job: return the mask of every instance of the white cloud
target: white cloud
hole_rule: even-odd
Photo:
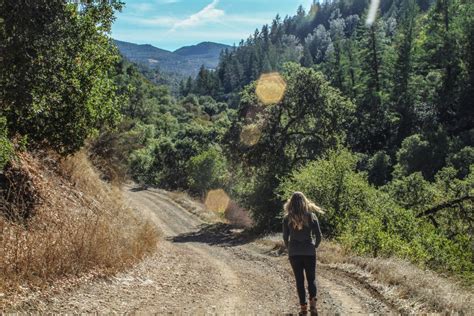
[[[151,4],[147,3],[132,3],[127,7],[134,11],[140,13],[146,12],[152,9],[153,7]]]
[[[224,11],[216,8],[220,0],[213,0],[212,2],[200,11],[190,16],[189,17],[174,24],[173,29],[185,28],[202,24],[212,21],[217,21],[226,14]]]
[[[149,18],[126,16],[125,16],[120,18],[122,19],[120,20],[132,23],[133,25],[146,26],[166,27],[170,27],[174,25],[181,20],[178,19],[170,16],[158,16]]]
[[[176,28],[176,24],[182,23],[184,21],[175,17],[162,15],[164,16],[157,16],[146,18],[147,17],[129,16],[124,16],[120,17],[120,21],[128,22],[134,25],[139,26],[171,27]],[[266,23],[271,19],[267,16],[257,17],[248,17],[241,15],[225,15],[225,22],[221,19],[215,19],[211,21],[214,22],[223,23],[227,26],[232,26],[231,28],[236,29],[234,28],[240,29],[242,25],[255,25],[257,28]],[[248,32],[252,32],[250,28]]]

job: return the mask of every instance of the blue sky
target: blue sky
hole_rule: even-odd
[[[118,15],[112,30],[112,35],[115,39],[142,44],[150,44],[165,49],[174,50],[183,46],[196,44],[205,41],[218,42],[231,45],[245,39],[264,24],[269,24],[278,12],[282,17],[295,14],[297,8],[301,3],[307,10],[313,0],[152,0],[148,1],[138,0],[125,0],[127,6]]]

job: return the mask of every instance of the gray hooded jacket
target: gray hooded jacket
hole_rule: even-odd
[[[300,230],[295,229],[292,225],[289,225],[288,215],[285,215],[283,222],[283,239],[288,251],[289,256],[303,255],[310,256],[315,256],[316,252],[315,250],[319,245],[321,241],[322,237],[318,219],[314,213],[309,213],[310,218],[308,222],[308,226],[305,226]]]

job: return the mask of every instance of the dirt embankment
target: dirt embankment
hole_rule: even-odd
[[[68,157],[60,157],[56,154],[45,152],[28,153],[21,151],[0,175],[0,314],[5,310],[12,310],[33,300],[32,307],[38,295],[57,291],[64,288],[71,288],[87,279],[94,279],[98,276],[106,277],[128,269],[138,263],[147,255],[155,251],[157,243],[157,231],[155,225],[138,216],[136,212],[124,205],[122,192],[117,188],[102,181],[90,162],[84,151]]]

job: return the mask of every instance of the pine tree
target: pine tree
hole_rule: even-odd
[[[398,130],[397,134],[396,145],[400,145],[404,138],[412,134],[415,122],[414,103],[415,102],[412,89],[410,85],[410,80],[413,74],[413,49],[415,37],[415,29],[416,17],[418,10],[415,0],[404,0],[402,4],[397,38],[395,43],[398,54],[395,62],[393,80],[393,88],[391,98],[393,109],[399,117]]]
[[[329,67],[329,71],[332,84],[339,89],[344,90],[344,72],[342,62],[342,49],[345,41],[344,36],[345,23],[344,19],[340,18],[340,15],[338,11],[336,17],[330,21],[330,33],[332,44],[332,53],[328,61]]]
[[[449,129],[454,125],[454,119],[459,100],[459,84],[458,80],[461,69],[459,55],[460,49],[457,39],[460,35],[459,30],[453,22],[453,19],[458,8],[458,0],[437,0],[435,4],[431,9],[428,16],[428,20],[425,31],[426,39],[423,44],[424,55],[423,60],[428,70],[437,73],[441,76],[441,84],[437,88],[436,106],[436,110],[439,122]]]
[[[184,95],[186,95],[186,96],[193,92],[194,90],[193,80],[192,77],[188,77],[187,82],[186,80],[185,91],[184,89],[185,93]]]
[[[356,149],[372,153],[385,148],[390,135],[390,128],[388,120],[388,112],[387,105],[382,97],[382,87],[383,71],[383,60],[385,45],[384,32],[381,20],[376,20],[372,25],[362,26],[359,39],[359,47],[358,57],[360,61],[360,83],[357,93],[358,119]]]
[[[304,67],[311,67],[313,64],[313,56],[312,56],[310,51],[308,45],[304,45],[303,56],[301,59],[300,64]]]
[[[187,96],[186,89],[185,81],[184,79],[180,81],[179,86],[179,95],[184,97]]]

